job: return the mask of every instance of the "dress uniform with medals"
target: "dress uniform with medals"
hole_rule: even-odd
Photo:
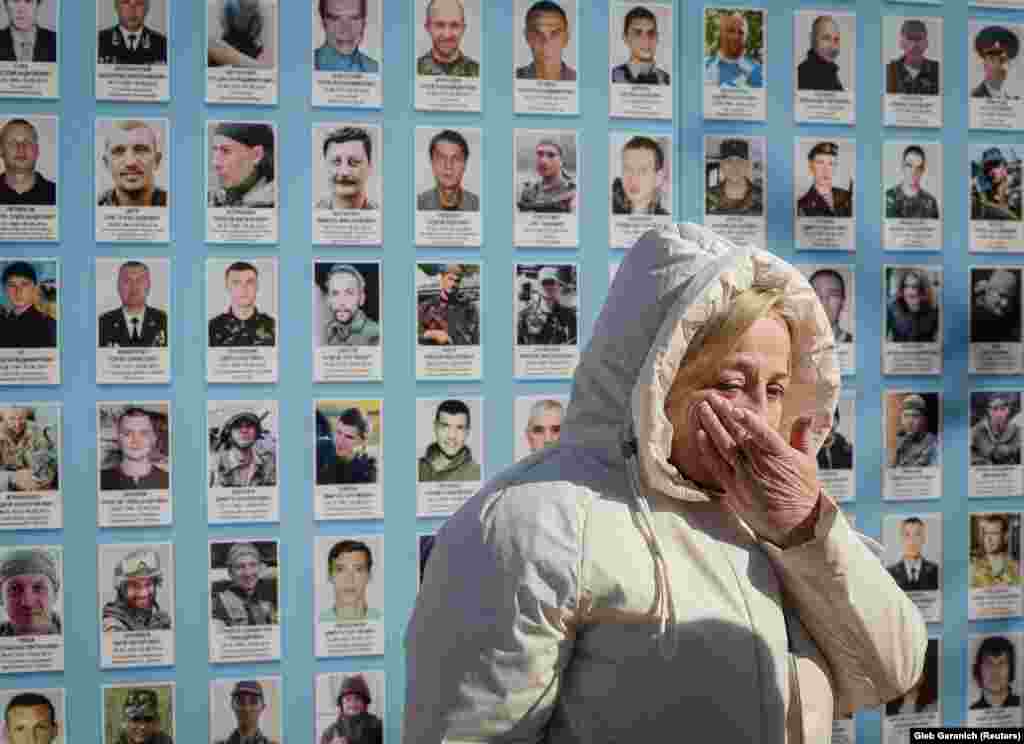
[[[853,216],[853,196],[852,191],[833,187],[831,203],[817,191],[813,183],[806,193],[797,201],[798,217],[815,217],[848,218]],[[808,155],[808,162],[812,164],[817,155],[826,155],[834,158],[838,157],[839,151],[838,146],[831,142],[818,142],[810,151]]]
[[[165,312],[147,305],[140,316],[128,316],[123,307],[103,313],[99,318],[99,347],[167,347],[167,316]]]
[[[161,65],[167,63],[167,40],[166,36],[145,26],[136,32],[127,31],[118,25],[99,31],[97,46],[97,58],[99,64],[142,65]]]

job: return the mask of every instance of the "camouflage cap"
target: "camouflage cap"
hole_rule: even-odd
[[[42,574],[47,576],[53,585],[54,591],[59,591],[60,583],[58,579],[56,562],[45,550],[27,548],[16,550],[10,553],[0,566],[0,586],[8,579],[16,576],[28,574]]]
[[[258,561],[262,561],[261,555],[254,544],[248,542],[234,543],[227,554],[226,565],[230,568],[242,558],[248,556],[254,557]]]
[[[264,697],[263,689],[259,682],[254,680],[241,680],[236,683],[232,691],[231,696],[233,699],[242,695],[251,695],[257,697],[262,701]]]
[[[901,405],[903,411],[916,411],[923,414],[926,413],[927,408],[925,400],[921,395],[915,394],[910,394],[903,398]]]
[[[128,579],[143,578],[154,578],[163,575],[158,553],[150,548],[144,548],[129,553],[116,563],[114,570],[114,583],[120,583]]]
[[[128,720],[133,720],[145,718],[159,718],[158,698],[156,692],[151,689],[137,689],[130,692],[124,701],[122,713],[124,718]]]

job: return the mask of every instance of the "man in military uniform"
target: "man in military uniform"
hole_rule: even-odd
[[[799,90],[838,91],[845,90],[838,76],[839,66],[835,61],[839,56],[841,48],[841,37],[840,30],[833,17],[828,15],[816,17],[812,24],[810,34],[810,48],[807,52],[806,57],[797,67],[797,86]]]
[[[982,275],[988,271],[987,277],[978,279],[973,286],[974,301],[971,316],[969,343],[1021,343],[1021,313],[1019,297],[1019,269],[1012,268],[984,269],[979,268],[972,271],[972,281],[975,275]]]
[[[319,744],[383,744],[383,729],[381,719],[366,711],[372,700],[369,687],[361,673],[344,677],[337,699],[338,717],[322,734]]]
[[[534,298],[532,291],[530,301],[519,311],[517,327],[517,344],[522,345],[571,345],[577,343],[577,309],[562,303],[562,297],[564,285],[556,267],[547,266],[540,269],[537,280],[542,290],[539,297]]]
[[[928,430],[929,424],[926,402],[921,395],[911,394],[904,397],[901,404],[901,427],[897,434],[896,448],[891,461],[891,467],[928,467],[938,465],[940,457],[938,437]]]
[[[61,619],[55,607],[60,589],[57,564],[45,548],[17,548],[8,553],[0,566],[0,596],[8,619],[0,625],[0,637],[39,635],[60,635],[62,631]]]
[[[940,571],[937,563],[924,558],[922,550],[927,538],[926,524],[919,518],[911,516],[903,520],[900,529],[902,544],[902,554],[897,562],[886,568],[899,587],[905,591],[937,591],[939,587]]]
[[[273,208],[277,201],[274,161],[275,140],[273,127],[268,123],[221,121],[216,127],[212,136],[212,166],[220,182],[220,188],[209,189],[208,200],[210,207]]]
[[[261,578],[264,568],[264,563],[257,547],[251,542],[234,543],[228,552],[226,564],[230,578],[228,582],[215,582],[211,588],[211,614],[214,631],[225,627],[257,625],[278,625],[277,587],[275,580]]]
[[[268,737],[260,730],[259,721],[262,713],[267,707],[262,686],[257,680],[243,680],[236,683],[231,693],[231,707],[236,719],[237,727],[228,737],[214,740],[214,744],[279,744],[277,740]]]
[[[1013,412],[1011,405],[1015,402],[1015,394],[1003,393],[991,393],[986,402],[984,415],[970,430],[971,466],[986,466],[1021,465],[1022,434],[1018,422],[1012,418]]]
[[[843,434],[838,430],[840,417],[838,405],[835,409],[831,427],[817,454],[817,462],[820,470],[849,470],[853,468],[853,458],[854,454],[853,447]]]
[[[325,343],[329,346],[378,346],[380,342],[380,329],[378,323],[369,317],[364,309],[366,299],[365,280],[360,271],[350,264],[333,264],[330,269],[326,278],[324,290],[327,306],[331,314],[331,319],[327,322],[324,332]]]
[[[159,137],[151,125],[139,120],[117,120],[107,128],[104,147],[103,162],[108,171],[113,187],[103,192],[98,199],[98,206],[143,207],[166,207],[168,203],[168,193],[154,182],[162,161],[162,154]]]
[[[314,69],[319,71],[365,73],[374,74],[379,72],[379,63],[361,51],[359,47],[364,39],[367,16],[367,0],[319,0],[319,13],[324,32],[324,44],[314,51]]]
[[[208,322],[209,344],[211,348],[242,346],[276,346],[276,323],[273,317],[259,311],[255,304],[258,291],[258,270],[253,264],[243,261],[236,261],[229,265],[225,272],[225,283],[230,299],[230,307]]]
[[[57,201],[57,191],[56,184],[45,177],[36,168],[41,148],[37,128],[25,118],[14,118],[7,121],[0,130],[0,158],[5,166],[0,181],[0,205],[56,206]],[[55,146],[57,143],[44,143]]]
[[[9,62],[42,62],[53,63],[57,62],[57,33],[38,24],[38,12],[44,0],[3,0],[9,24],[0,31],[0,61]]]
[[[970,588],[977,589],[998,586],[1014,586],[1022,584],[1019,562],[1011,557],[1008,547],[1009,521],[1004,514],[985,514],[977,520],[979,550],[970,560],[971,567]]]
[[[662,190],[665,180],[665,159],[662,147],[656,139],[638,134],[629,139],[622,148],[622,176],[615,178],[612,184],[612,214],[625,214],[670,215],[670,211],[663,206],[662,201],[663,197]]]
[[[40,297],[40,292],[37,273],[32,264],[26,261],[13,261],[3,269],[2,279],[7,301],[6,306],[0,306],[0,348],[53,348],[57,346],[57,325],[55,319],[37,307]]]
[[[4,711],[4,729],[7,744],[51,744],[60,736],[62,727],[57,718],[56,709],[53,703],[46,695],[33,691],[16,693],[9,701]]]
[[[445,129],[433,136],[429,144],[428,155],[435,186],[419,194],[417,198],[417,211],[449,211],[478,212],[480,208],[479,197],[463,187],[463,181],[470,154],[469,144],[462,134],[452,129]]]
[[[562,61],[562,53],[568,44],[570,36],[569,19],[563,8],[551,0],[537,0],[529,9],[525,17],[524,37],[531,50],[533,61],[527,65],[515,69],[516,79],[534,80],[577,81],[577,71]]]
[[[157,436],[151,412],[139,407],[129,406],[119,416],[116,427],[119,454],[120,459],[117,465],[102,470],[100,474],[100,490],[168,490],[170,478],[168,471],[156,466],[153,461],[157,445]]]
[[[441,402],[436,410],[434,420],[434,441],[428,445],[423,456],[418,459],[418,482],[481,481],[481,466],[474,461],[471,449],[466,443],[471,430],[471,411],[464,401],[456,399],[448,399]]]
[[[937,199],[926,190],[922,188],[921,183],[927,167],[925,151],[918,145],[909,145],[904,150],[902,156],[902,167],[903,177],[902,182],[885,191],[886,219],[939,219],[940,215]]]
[[[157,694],[155,690],[146,688],[137,688],[128,693],[123,704],[121,729],[116,744],[173,744],[173,738],[162,731]]]
[[[466,297],[459,290],[466,268],[461,264],[449,264],[442,269],[439,281],[439,292],[436,297],[431,295],[419,302],[417,310],[418,324],[418,344],[423,345],[480,345],[480,321],[476,301]]]
[[[1020,189],[1013,184],[1007,162],[1000,148],[992,147],[983,151],[980,168],[972,161],[971,220],[1004,220],[1017,221],[1021,219],[1022,209]]]
[[[812,147],[808,154],[808,169],[813,182],[807,192],[797,202],[798,217],[815,217],[848,218],[853,216],[853,194],[851,190],[833,187],[833,177],[836,159],[839,154],[839,147],[833,142],[819,142]]]
[[[575,213],[577,190],[575,182],[563,168],[563,150],[560,144],[550,139],[543,139],[535,147],[535,169],[540,179],[526,181],[521,188],[517,204],[519,211]]]
[[[611,74],[611,83],[658,85],[670,85],[670,73],[657,66],[656,55],[659,36],[657,18],[647,7],[637,6],[628,11],[623,22],[623,41],[631,53],[627,62],[614,67]]]
[[[900,31],[900,47],[904,52],[903,56],[887,63],[886,70],[886,93],[891,94],[904,94],[936,96],[940,94],[940,62],[924,57],[929,45],[927,25],[920,19],[907,19],[902,23]]]
[[[763,190],[761,185],[753,182],[749,142],[741,139],[724,139],[719,146],[719,171],[721,175],[720,183],[706,190],[706,213],[712,215],[726,215],[763,216]]]
[[[33,410],[23,406],[0,408],[0,476],[0,491],[32,491],[58,489],[58,464],[56,443],[45,429],[30,419]]]
[[[366,443],[370,425],[366,417],[358,407],[348,407],[339,414],[334,432],[334,456],[321,463],[317,475],[317,484],[356,484],[377,483],[378,467],[377,458],[370,455],[366,450]]]
[[[163,574],[158,553],[149,547],[131,551],[114,565],[113,582],[116,592],[116,599],[105,604],[102,610],[102,632],[123,632],[141,630],[167,630],[172,628],[172,617],[161,609],[157,600],[157,593],[163,582]]]
[[[261,418],[254,413],[246,411],[234,415],[222,426],[212,453],[209,483],[210,487],[249,487],[272,486],[277,485],[276,456],[273,444],[266,441]]]
[[[97,45],[98,64],[147,65],[163,65],[167,63],[167,41],[166,36],[146,26],[145,21],[150,5],[149,0],[112,0],[118,19],[118,25],[99,31]]]
[[[837,343],[853,343],[853,334],[841,327],[839,321],[846,306],[846,283],[842,275],[836,270],[829,268],[823,268],[815,271],[809,278],[809,282],[817,295],[823,307],[830,322],[834,338]]]
[[[432,48],[417,59],[417,75],[436,76],[440,75],[473,78],[478,78],[480,74],[480,64],[463,53],[461,44],[466,28],[464,8],[461,0],[431,0],[427,5],[424,26],[432,41]]]
[[[987,98],[1015,100],[1020,97],[1006,90],[1005,84],[1008,76],[1010,63],[1018,56],[1020,45],[1017,35],[1003,26],[989,26],[982,29],[975,38],[975,50],[981,60],[984,72],[984,80],[971,91],[971,98]]]
[[[167,312],[148,305],[148,298],[151,286],[150,270],[145,263],[135,260],[123,262],[118,271],[117,290],[123,306],[102,314],[98,321],[100,347],[167,347]]]

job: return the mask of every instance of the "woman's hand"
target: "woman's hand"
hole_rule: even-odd
[[[817,477],[817,462],[811,451],[811,418],[800,419],[794,425],[790,444],[754,411],[734,406],[721,396],[713,393],[704,402],[699,404],[697,442],[704,463],[725,491],[724,502],[734,511],[761,537],[783,548],[791,547],[812,538],[821,490]]]

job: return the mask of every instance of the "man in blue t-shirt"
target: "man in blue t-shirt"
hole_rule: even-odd
[[[725,88],[762,88],[764,84],[761,64],[753,60],[746,52],[749,30],[746,18],[739,12],[723,11],[719,16],[718,51],[704,59],[705,83]]]

